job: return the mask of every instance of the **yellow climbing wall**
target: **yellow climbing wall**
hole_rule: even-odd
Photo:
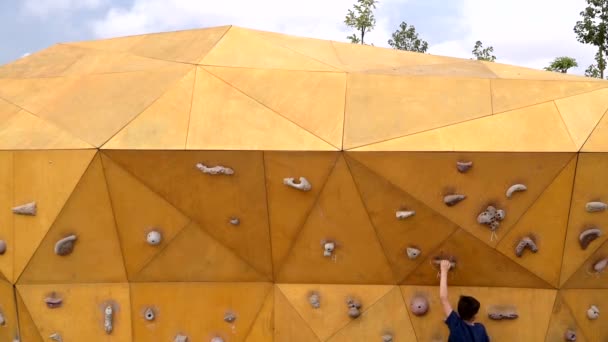
[[[492,341],[561,341],[569,330],[581,341],[608,341],[605,315],[608,310],[608,82],[499,64],[297,37],[230,26],[212,28],[60,44],[0,67],[0,341],[19,342],[65,341],[356,342],[446,341],[449,333],[438,297],[437,258],[453,259],[456,267],[449,273],[450,301],[455,308],[459,295],[474,295],[482,304],[476,319],[485,325]],[[495,229],[477,219],[490,205],[506,213]],[[414,297],[426,298],[428,313],[417,317],[410,306]],[[490,313],[515,312],[517,319],[492,320]],[[444,196],[462,194],[462,201],[446,205]],[[506,194],[515,184],[524,190]],[[28,204],[29,212],[13,209]],[[597,211],[586,209],[592,201]]]

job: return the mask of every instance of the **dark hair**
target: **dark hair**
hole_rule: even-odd
[[[480,303],[475,298],[468,296],[460,296],[458,304],[458,313],[461,319],[468,321],[474,318],[478,312],[480,307]]]

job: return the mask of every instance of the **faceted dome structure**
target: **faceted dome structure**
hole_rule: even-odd
[[[449,277],[451,299],[455,304],[460,294],[474,295],[482,304],[478,317],[494,341],[561,341],[569,329],[582,341],[608,340],[608,328],[602,315],[608,311],[608,210],[608,82],[491,63],[289,36],[231,26],[56,45],[0,68],[0,241],[0,275],[0,340],[28,342],[59,341],[331,341],[446,341],[448,333],[438,298],[437,258],[449,258],[456,264]],[[412,298],[428,299],[429,311],[420,317],[410,312]],[[594,304],[600,319],[588,319],[587,312]]]

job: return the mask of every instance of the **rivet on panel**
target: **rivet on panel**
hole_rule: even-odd
[[[234,170],[228,167],[220,166],[208,167],[205,165],[201,163],[197,163],[195,167],[205,174],[216,175],[232,175],[234,174]]]
[[[458,194],[451,194],[444,196],[443,200],[446,205],[450,207],[455,205],[465,199],[466,199],[466,195]]]
[[[175,342],[188,342],[188,337],[185,335],[184,335],[179,334],[175,336],[174,341]]]
[[[571,342],[576,341],[577,338],[576,333],[574,330],[569,329],[565,332],[564,337],[565,341],[567,341]]]
[[[599,308],[595,305],[591,305],[587,311],[587,316],[589,320],[595,320],[599,318],[600,313]]]
[[[12,212],[15,214],[22,215],[35,216],[37,212],[37,207],[36,202],[32,202],[21,205],[12,208]]]
[[[236,318],[237,318],[235,314],[234,313],[229,311],[230,312],[226,312],[224,316],[224,321],[228,323],[232,323],[235,322]]]
[[[348,298],[347,300],[348,312],[349,317],[354,318],[358,318],[361,314],[360,310],[361,306],[361,303],[357,300],[352,298]]]
[[[589,228],[583,231],[579,236],[579,241],[580,245],[583,250],[586,250],[590,243],[600,237],[602,233],[600,229],[593,227],[594,228]]]
[[[403,220],[410,217],[414,216],[417,213],[414,211],[398,210],[400,211],[396,211],[396,218],[399,220]]]
[[[146,238],[147,243],[152,246],[156,246],[160,244],[162,241],[162,234],[160,231],[156,230],[152,230],[147,233]]]
[[[113,323],[114,309],[112,305],[107,305],[104,310],[104,329],[106,333],[107,334],[111,334],[113,330]]]
[[[526,248],[530,250],[533,254],[534,253],[538,252],[538,248],[532,236],[526,236],[521,239],[518,243],[515,248],[515,253],[517,257],[522,257],[523,253]]]
[[[62,303],[62,298],[58,296],[57,295],[55,292],[53,292],[45,298],[44,301],[46,303],[47,307],[52,309],[61,307]]]
[[[146,321],[154,321],[156,316],[155,312],[153,308],[152,308],[149,307],[144,310],[143,316]]]
[[[298,181],[295,180],[295,178],[284,178],[283,183],[288,186],[301,191],[305,191],[306,192],[311,190],[312,186],[310,182],[304,177],[299,177]]]
[[[60,334],[56,332],[52,334],[49,337],[51,340],[59,342],[63,342],[63,340]]]
[[[406,254],[409,259],[413,260],[419,257],[421,253],[421,250],[415,247],[407,247],[406,250]]]
[[[518,192],[522,192],[527,190],[527,187],[523,184],[514,184],[507,189],[506,193],[506,197],[510,199],[513,195],[514,193]]]
[[[7,245],[5,240],[0,240],[0,255],[4,255],[6,251]]]
[[[587,212],[598,212],[605,211],[607,208],[608,210],[608,204],[601,202],[597,201],[587,202],[585,208]]]
[[[320,296],[318,292],[314,291],[310,293],[308,299],[311,306],[316,309],[319,308],[320,308]]]
[[[456,163],[457,169],[460,173],[465,173],[473,166],[473,162],[471,161],[459,161]]]
[[[59,240],[55,245],[54,250],[55,254],[59,255],[60,256],[65,256],[71,254],[74,248],[74,244],[77,239],[76,235],[73,235],[73,234]]]
[[[323,247],[323,254],[325,257],[329,257],[332,256],[333,252],[334,251],[336,246],[334,241],[326,240],[322,240],[321,243]]]
[[[240,224],[240,219],[237,217],[231,217],[229,221],[230,224],[235,226],[239,226]]]
[[[411,311],[414,315],[418,316],[422,316],[426,314],[428,312],[429,306],[428,300],[424,296],[420,295],[416,295],[411,299],[410,306]]]

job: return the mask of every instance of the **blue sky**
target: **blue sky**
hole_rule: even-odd
[[[0,65],[60,42],[94,39],[144,33],[232,24],[245,27],[324,39],[343,41],[350,31],[343,23],[344,16],[355,0],[310,0],[304,1],[282,0],[224,0],[215,2],[199,0],[0,0],[0,40],[4,43],[0,53]],[[585,5],[585,0],[380,0],[376,13],[378,26],[369,36],[369,42],[377,46],[386,46],[391,34],[402,21],[415,25],[421,36],[430,43],[429,53],[468,58],[475,41],[480,39],[487,45],[493,45],[499,62],[538,68],[544,67],[555,57],[565,55],[575,57],[581,66],[572,72],[581,74],[593,60],[595,48],[577,43],[572,29]]]

